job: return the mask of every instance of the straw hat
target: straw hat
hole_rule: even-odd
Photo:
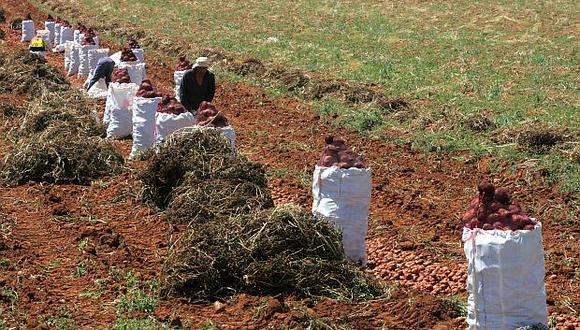
[[[198,57],[196,60],[195,65],[194,63],[193,68],[202,67],[206,68],[209,67],[209,59],[206,57]]]

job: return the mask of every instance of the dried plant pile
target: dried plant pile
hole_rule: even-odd
[[[218,179],[200,180],[192,176],[188,176],[185,180],[173,193],[174,197],[169,206],[168,218],[173,222],[184,223],[202,223],[234,215],[250,213],[251,211],[274,207],[273,202],[267,187],[261,186],[249,181],[241,179],[230,180],[224,179]]]
[[[85,137],[79,129],[62,124],[46,131],[28,138],[21,139],[15,146],[13,152],[7,155],[0,166],[0,175],[5,184],[23,184],[30,181],[56,183],[65,183],[88,184],[93,180],[104,176],[114,174],[121,170],[124,160],[111,143],[98,137]]]
[[[197,299],[209,299],[217,297],[225,297],[241,292],[261,294],[291,293],[306,296],[320,296],[349,299],[365,299],[381,296],[384,292],[383,286],[353,264],[345,262],[340,233],[325,222],[317,220],[297,207],[288,205],[236,217],[224,218],[194,227],[172,246],[163,271],[161,292],[165,296],[179,296]]]
[[[68,123],[79,128],[86,136],[103,136],[105,132],[105,126],[99,123],[96,110],[96,105],[77,91],[72,90],[57,92],[45,92],[30,102],[25,116],[19,131],[20,135],[26,136],[32,134],[40,133],[53,126],[57,126],[63,123]]]
[[[78,91],[73,90],[63,76],[43,60],[25,51],[14,54],[0,54],[0,93],[10,93],[30,96],[32,100],[24,107],[25,113],[17,112],[24,117],[16,134],[17,140],[11,152],[4,157],[0,166],[0,179],[6,184],[12,185],[23,184],[30,181],[57,183],[66,183],[89,184],[92,180],[116,173],[121,169],[124,162],[123,158],[110,142],[98,138],[104,131],[97,119],[95,105]]]
[[[54,92],[61,91],[65,91],[70,88],[69,84],[62,74],[43,59],[24,50],[14,53],[0,52],[0,93],[11,93],[20,95],[35,96],[45,90]]]
[[[160,146],[158,152],[151,158],[147,167],[140,175],[144,187],[143,198],[159,207],[164,208],[169,204],[172,191],[183,182],[186,174],[191,175],[199,179],[208,179],[225,167],[223,164],[230,161],[231,149],[228,142],[218,130],[196,130],[185,133],[173,134]]]

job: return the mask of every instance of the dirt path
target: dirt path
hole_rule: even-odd
[[[375,302],[361,306],[324,300],[312,306],[292,299],[265,298],[242,295],[217,312],[213,306],[195,305],[173,300],[159,302],[155,314],[160,320],[191,320],[198,323],[211,319],[234,328],[249,325],[261,326],[302,322],[304,317],[299,308],[288,307],[296,303],[309,309],[319,319],[335,319],[341,315],[355,315],[346,323],[363,327],[386,326],[390,328],[438,324],[448,326],[459,323],[450,322],[441,304],[452,294],[465,295],[465,265],[460,239],[461,224],[459,218],[478,181],[485,176],[513,190],[515,197],[544,223],[547,257],[547,284],[550,312],[556,315],[572,316],[571,309],[580,304],[577,270],[568,265],[578,265],[578,225],[562,223],[573,206],[572,197],[558,192],[557,187],[544,186],[542,177],[489,158],[475,159],[468,155],[455,155],[455,159],[441,154],[416,152],[407,145],[394,145],[334,127],[330,118],[320,118],[299,101],[284,98],[270,99],[260,89],[239,83],[219,82],[216,105],[224,111],[236,129],[240,151],[251,159],[271,166],[272,177],[270,184],[276,203],[292,201],[308,207],[311,199],[309,181],[322,146],[324,135],[331,133],[345,137],[351,146],[362,152],[373,171],[373,199],[369,237],[369,260],[374,272],[388,280],[398,280],[410,293],[399,293],[387,302]],[[153,214],[136,199],[138,183],[130,170],[122,176],[106,180],[100,185],[90,187],[33,185],[0,189],[3,207],[2,212],[17,220],[10,249],[0,252],[0,257],[11,261],[3,280],[18,291],[18,309],[26,314],[13,316],[21,322],[45,322],[42,316],[58,315],[63,310],[69,311],[77,326],[111,325],[116,319],[115,302],[126,293],[128,287],[115,278],[118,268],[125,274],[135,268],[142,284],[156,277],[172,231],[159,215]],[[171,68],[149,65],[148,75],[168,93],[173,90]],[[3,6],[9,13],[7,20],[30,11],[37,20],[44,16],[28,4],[8,0]],[[104,293],[97,298],[85,299],[87,290],[98,290],[95,280],[100,281]],[[20,47],[17,33],[9,32],[5,46]],[[419,274],[411,274],[407,270],[425,260],[430,261]],[[121,151],[128,155],[131,140],[117,142]],[[253,314],[265,302],[268,307],[266,315],[256,318]],[[55,66],[62,67],[62,55],[48,57]],[[80,264],[88,270],[86,275],[74,278]],[[409,317],[400,319],[405,312]]]

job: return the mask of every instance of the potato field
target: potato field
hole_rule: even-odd
[[[472,1],[262,1],[24,0],[1,0],[0,11],[0,329],[580,329],[580,114],[578,103],[577,5],[571,1],[517,2]],[[189,82],[204,87],[210,76],[193,76],[208,65],[216,80],[214,95],[191,108]],[[92,77],[109,70],[110,75],[87,88]]]

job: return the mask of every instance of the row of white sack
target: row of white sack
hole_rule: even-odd
[[[113,139],[120,139],[132,136],[134,141],[131,159],[139,153],[150,148],[155,144],[161,143],[171,134],[177,131],[194,126],[195,118],[189,111],[178,115],[167,113],[157,113],[157,106],[161,98],[143,98],[135,96],[139,85],[132,83],[127,84],[121,83],[111,83],[109,86],[103,121],[107,125],[107,137]],[[229,141],[235,151],[235,132],[232,127],[219,128]],[[98,84],[105,84],[101,79]]]
[[[76,74],[80,77],[90,77],[94,72],[100,59],[108,56],[109,50],[108,48],[100,49],[93,45],[86,45],[82,46],[68,41],[65,45],[64,66],[68,75],[72,75]],[[117,66],[121,68],[125,68],[129,71],[129,75],[133,83],[140,84],[146,75],[145,64],[136,62],[119,62]]]
[[[60,45],[64,45],[65,42],[70,41],[80,44],[84,38],[84,34],[79,31],[67,26],[63,26],[59,23],[55,23],[54,21],[46,21],[44,24],[44,30],[48,31],[45,40],[49,46],[49,48],[56,47]],[[23,20],[21,29],[22,33],[21,40],[23,42],[29,41],[33,39],[36,33],[34,21],[30,20]],[[96,34],[93,39],[97,48],[99,45],[99,38]]]

